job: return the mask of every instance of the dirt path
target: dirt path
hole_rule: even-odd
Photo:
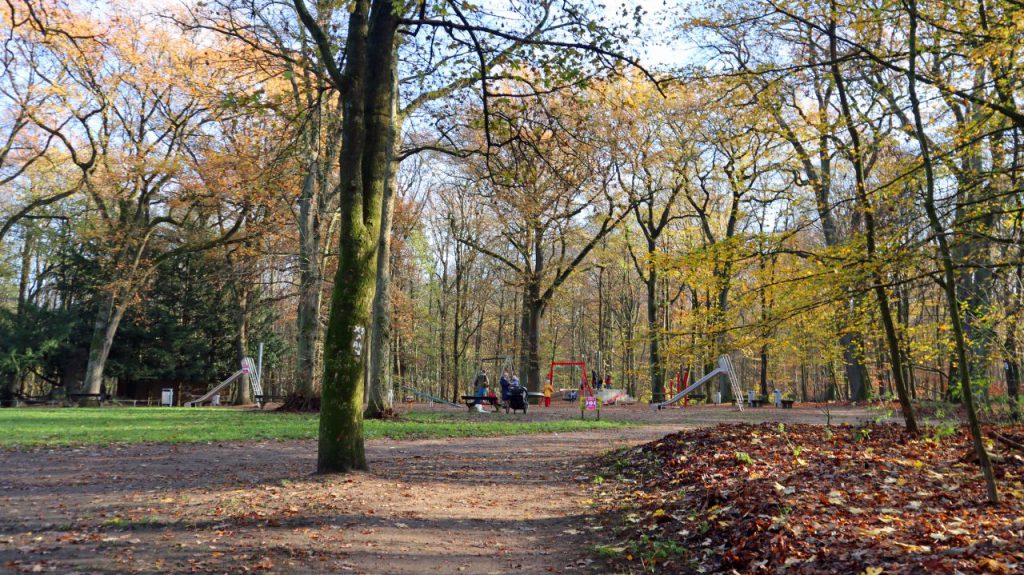
[[[592,456],[617,447],[647,441],[688,425],[704,425],[729,417],[724,410],[691,417],[629,429],[515,437],[412,441],[373,441],[367,446],[372,473],[326,478],[309,475],[315,460],[315,444],[309,441],[187,445],[145,445],[0,453],[0,572],[115,573],[298,573],[347,572],[381,574],[460,573],[593,573],[586,555],[590,534],[580,483],[590,480],[581,469]],[[786,420],[821,419],[821,415],[796,411],[784,415]]]

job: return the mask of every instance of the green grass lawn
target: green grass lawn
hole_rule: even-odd
[[[152,442],[163,443],[187,443],[220,441],[308,439],[317,437],[318,415],[247,411],[203,408],[60,408],[52,409],[32,408],[28,409],[0,409],[0,447],[18,447]],[[397,421],[365,421],[366,438],[383,438],[402,439],[487,436],[575,431],[599,428],[618,428],[635,424],[618,421],[571,420],[535,422],[505,421],[488,421],[462,413],[412,413],[405,414]]]

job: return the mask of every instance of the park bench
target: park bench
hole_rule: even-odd
[[[103,403],[109,401],[109,397],[105,394],[101,393],[67,393],[67,399],[73,403],[84,403],[94,401],[97,406],[102,406]]]
[[[485,404],[490,404],[496,413],[499,409],[500,406],[498,397],[488,396],[462,395],[462,399],[470,410],[478,403]]]
[[[59,403],[59,400],[55,399],[50,395],[32,396],[21,394],[15,394],[14,398],[7,400],[0,400],[0,407],[17,407],[23,405],[55,405]]]
[[[782,401],[781,399],[782,407],[782,408],[787,409],[791,409],[793,408],[794,400],[787,399],[783,399]]]

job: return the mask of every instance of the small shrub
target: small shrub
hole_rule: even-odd
[[[734,453],[735,460],[739,463],[746,465],[750,465],[754,464],[753,458],[749,454],[739,451]]]
[[[957,428],[955,424],[951,422],[944,422],[944,423],[937,425],[932,428],[931,438],[937,441],[949,437],[955,436],[957,432]]]
[[[600,557],[611,559],[620,557],[626,551],[625,547],[621,547],[609,545],[595,545],[593,548],[594,553]]]

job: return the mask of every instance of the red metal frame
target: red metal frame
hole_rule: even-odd
[[[586,391],[586,395],[593,396],[593,389],[587,375],[586,365],[584,361],[565,361],[557,362],[551,362],[549,369],[548,381],[553,385],[553,374],[555,366],[580,366],[582,372],[581,391]]]

